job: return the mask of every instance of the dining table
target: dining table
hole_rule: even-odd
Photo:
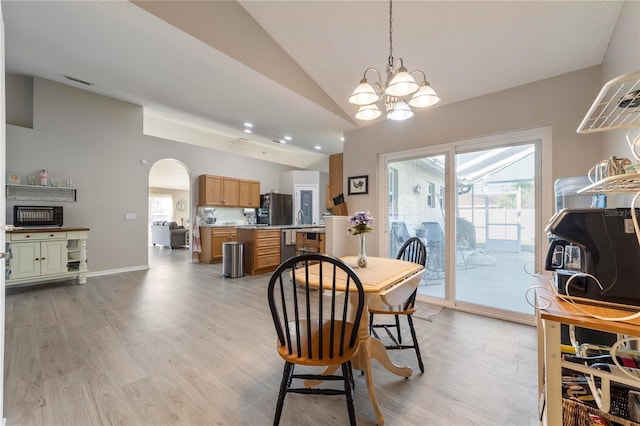
[[[402,303],[415,289],[424,271],[424,267],[419,264],[397,259],[380,257],[368,257],[367,267],[357,267],[357,256],[346,256],[340,258],[343,262],[352,267],[363,285],[365,296],[363,309],[358,332],[359,342],[358,349],[352,363],[353,368],[364,372],[368,393],[374,413],[380,426],[384,425],[384,417],[376,397],[371,367],[371,359],[375,359],[390,372],[399,376],[407,378],[411,376],[413,371],[411,367],[396,365],[390,358],[383,342],[370,334],[369,329],[369,321],[368,304],[372,296],[377,295],[386,303],[392,306]],[[308,282],[310,286],[330,288],[331,275],[323,270],[323,279],[326,283],[323,287],[320,282],[318,265],[311,265],[309,269]],[[319,381],[308,380],[304,383],[308,388],[317,385]],[[328,366],[324,373],[332,374],[339,366]],[[347,287],[338,285],[338,290],[343,290]],[[357,298],[350,298],[352,302],[357,303]],[[343,278],[336,277],[339,284]]]

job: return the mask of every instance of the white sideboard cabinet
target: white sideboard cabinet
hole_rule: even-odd
[[[80,284],[85,284],[87,277],[87,252],[88,228],[61,228],[59,229],[20,229],[7,232],[7,250],[10,254],[6,266],[6,286],[51,281],[70,278],[77,278]]]

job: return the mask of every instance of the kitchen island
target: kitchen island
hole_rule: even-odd
[[[282,261],[296,254],[301,254],[298,250],[298,239],[302,237],[305,242],[312,235],[324,234],[325,227],[316,225],[299,225],[277,226],[253,225],[255,226],[237,226],[237,241],[244,244],[244,258],[245,272],[251,275],[273,272]],[[306,247],[310,247],[307,242]]]

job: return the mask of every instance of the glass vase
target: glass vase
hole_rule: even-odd
[[[360,233],[359,236],[358,256],[357,261],[357,266],[360,268],[366,268],[367,266],[367,258],[365,248],[365,233]]]

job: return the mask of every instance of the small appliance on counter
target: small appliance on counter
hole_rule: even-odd
[[[255,225],[257,220],[256,208],[244,208],[243,212],[244,218],[245,216],[245,221],[247,225]]]
[[[15,227],[63,227],[63,207],[59,206],[19,206],[15,205],[13,209],[13,223]]]
[[[202,223],[209,225],[217,223],[216,222],[216,210],[215,208],[205,207],[199,207],[199,215],[202,220]]]
[[[630,208],[614,208],[610,209],[594,208],[568,208],[555,213],[545,231],[554,235],[545,261],[545,270],[554,271],[554,279],[560,293],[569,295],[573,297],[627,305],[640,306],[640,247],[633,223]],[[590,274],[597,279],[579,275],[571,280],[567,289],[569,278],[580,273]],[[636,213],[640,216],[640,209],[636,209]]]

